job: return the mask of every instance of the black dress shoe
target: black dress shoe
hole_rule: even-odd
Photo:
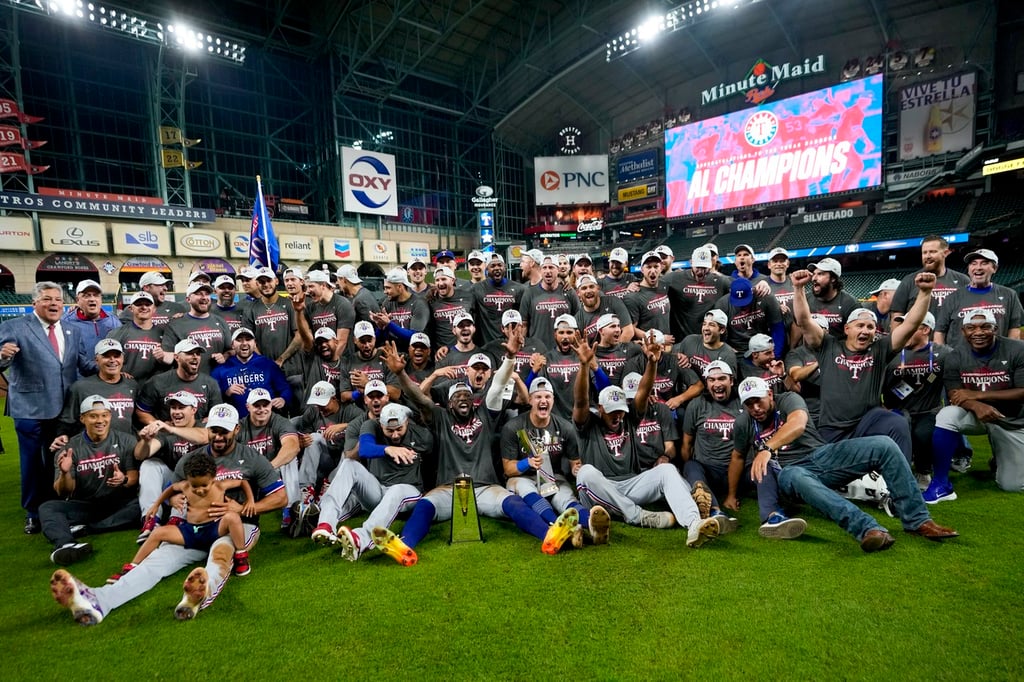
[[[41,524],[38,518],[27,517],[24,528],[24,533],[28,535],[37,534],[41,532]]]

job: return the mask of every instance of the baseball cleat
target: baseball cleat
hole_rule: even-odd
[[[248,555],[248,551],[244,550],[240,551],[236,551],[233,556],[233,574],[240,577],[247,575],[251,572],[251,567]]]
[[[348,526],[338,526],[335,540],[341,547],[341,551],[342,557],[350,561],[357,561],[361,553],[360,544],[358,538]]]
[[[641,510],[641,516],[636,526],[660,529],[668,529],[674,527],[676,523],[675,515],[670,512],[657,512],[645,510]]]
[[[196,616],[202,603],[209,595],[209,577],[205,568],[197,567],[190,572],[183,585],[184,593],[182,599],[175,609],[175,618],[179,620],[191,620]]]
[[[107,585],[116,583],[119,580],[126,574],[138,566],[134,563],[126,563],[119,572],[112,575],[112,576],[106,580]]]
[[[712,502],[712,495],[710,491],[703,481],[698,481],[692,485],[691,495],[698,508],[701,519],[709,518]]]
[[[153,516],[146,519],[136,540],[137,544],[143,544],[159,524],[159,520],[157,516]]]
[[[687,546],[696,549],[701,547],[717,538],[720,533],[720,528],[717,518],[713,518],[702,519],[688,529]]]
[[[103,620],[103,613],[90,588],[86,586],[75,578],[67,571],[63,569],[59,569],[51,575],[50,586],[52,596],[59,605],[70,610],[75,621],[81,625],[97,625]]]
[[[547,554],[552,555],[557,554],[565,543],[573,534],[576,528],[579,527],[579,516],[576,509],[570,507],[561,513],[554,523],[549,527],[542,544],[542,551]]]
[[[311,539],[318,545],[327,545],[332,546],[338,543],[338,539],[328,523],[320,523],[311,535]]]
[[[595,506],[590,510],[590,514],[588,526],[589,532],[595,545],[607,544],[609,540],[611,522],[611,518],[608,512],[601,506]]]
[[[372,532],[372,536],[374,544],[380,551],[387,555],[392,557],[395,561],[404,566],[411,566],[417,563],[418,558],[414,550],[410,548],[396,535],[387,528],[379,527],[375,527]]]

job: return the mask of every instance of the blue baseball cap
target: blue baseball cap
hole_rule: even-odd
[[[435,256],[435,262],[439,260],[448,258],[449,259],[455,259],[455,254],[450,250],[443,250],[438,252]]]
[[[752,285],[749,279],[740,277],[733,280],[730,287],[730,303],[737,307],[745,307],[751,304],[754,298]]]

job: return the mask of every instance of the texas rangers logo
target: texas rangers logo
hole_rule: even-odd
[[[480,434],[483,427],[483,423],[478,417],[474,417],[468,424],[464,424],[452,423],[451,430],[454,435],[464,441],[465,445],[472,445],[474,441]]]
[[[869,355],[864,356],[860,355],[848,356],[840,355],[835,358],[835,364],[846,369],[851,373],[851,379],[856,380],[860,380],[860,373],[869,371],[874,366],[874,360],[873,356]]]

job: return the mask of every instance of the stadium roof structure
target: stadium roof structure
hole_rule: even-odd
[[[644,3],[576,0],[218,0],[143,0],[132,4],[136,10],[232,36],[271,53],[285,53],[316,61],[335,55],[334,85],[336,92],[381,102],[426,108],[492,127],[506,143],[527,155],[541,153],[567,121],[574,121],[604,142],[628,127],[685,104],[669,100],[672,89],[711,73],[723,82],[744,76],[728,69],[738,59],[781,51],[799,61],[837,31],[868,31],[879,47],[902,44],[901,32],[921,36],[913,20],[923,14],[958,7],[969,8],[979,25],[958,27],[963,33],[960,49],[967,56],[978,42],[982,25],[992,26],[995,0],[657,0]],[[702,15],[685,27],[619,59],[606,61],[607,44],[628,30],[682,6],[703,6]],[[642,101],[647,119],[635,120]]]

